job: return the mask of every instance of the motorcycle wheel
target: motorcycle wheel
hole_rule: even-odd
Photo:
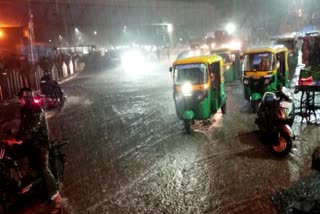
[[[282,132],[279,132],[277,135],[276,142],[271,145],[271,148],[274,154],[278,156],[285,156],[291,151],[292,147],[292,142],[291,137],[286,134]]]
[[[192,132],[192,120],[184,120],[184,126],[187,133],[187,134],[191,134]]]

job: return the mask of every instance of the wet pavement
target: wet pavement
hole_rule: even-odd
[[[318,127],[296,122],[293,127],[297,137],[292,152],[285,158],[280,159],[272,155],[267,146],[261,143],[254,123],[255,115],[250,112],[248,103],[244,100],[241,82],[237,81],[227,86],[227,115],[222,115],[220,111],[210,119],[210,126],[197,123],[194,127],[195,131],[192,136],[185,134],[182,122],[177,119],[172,96],[172,81],[167,62],[147,65],[142,69],[133,68],[127,71],[120,68],[109,69],[99,72],[84,72],[74,79],[62,84],[68,99],[62,111],[58,113],[48,112],[47,116],[52,138],[68,138],[71,142],[66,151],[68,163],[66,167],[63,194],[75,214],[126,213],[277,213],[276,207],[272,200],[273,196],[299,181],[308,177],[312,172],[310,168],[313,149],[317,146],[320,132]]]

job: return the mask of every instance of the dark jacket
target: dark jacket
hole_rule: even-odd
[[[18,134],[17,139],[21,140],[25,143],[29,143],[33,146],[45,147],[49,147],[48,135],[47,131],[47,127],[44,113],[40,106],[32,104],[32,105],[28,106],[24,106],[21,110],[20,117],[20,126]]]
[[[41,93],[45,94],[46,95],[57,93],[61,94],[61,89],[57,81],[51,79],[50,75],[44,75],[40,80],[40,87]]]

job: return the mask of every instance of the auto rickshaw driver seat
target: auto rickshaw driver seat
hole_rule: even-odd
[[[266,71],[264,70],[269,70],[270,68],[270,61],[268,57],[263,57],[261,60],[260,64],[259,62],[259,70]]]

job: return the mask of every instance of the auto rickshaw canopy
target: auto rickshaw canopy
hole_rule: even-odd
[[[244,55],[247,54],[259,53],[268,52],[276,54],[280,52],[284,52],[283,51],[287,52],[289,50],[283,45],[273,45],[269,46],[261,46],[253,47],[249,48],[243,52]]]
[[[222,57],[219,57],[221,56],[214,54],[216,55],[212,55],[204,56],[194,57],[179,59],[174,62],[174,65],[188,64],[197,63],[204,63],[211,64],[218,61],[222,61],[223,63]]]

